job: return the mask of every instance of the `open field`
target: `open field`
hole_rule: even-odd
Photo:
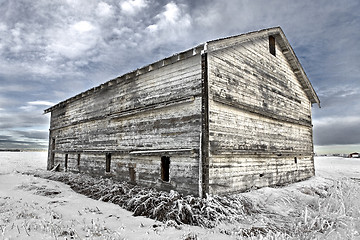
[[[246,238],[251,239],[360,239],[360,164],[360,160],[331,157],[319,157],[315,159],[316,176],[308,180],[279,188],[264,188],[232,196],[230,198],[235,204],[237,199],[246,199],[252,205],[243,207],[252,210],[235,217],[230,214],[228,219],[217,222],[215,228],[207,228],[185,225],[178,225],[170,221],[164,223],[140,216],[134,217],[131,212],[124,209],[115,204],[94,200],[75,192],[67,184],[20,173],[37,170],[40,174],[45,169],[47,153],[2,153],[0,155],[0,239],[242,239]],[[215,202],[210,197],[207,202]]]

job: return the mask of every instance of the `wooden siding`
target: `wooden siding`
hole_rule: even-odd
[[[203,196],[207,193],[220,194],[243,191],[252,188],[281,184],[302,180],[314,175],[311,104],[320,102],[307,77],[280,27],[243,35],[212,41],[180,54],[175,55],[105,83],[100,86],[77,95],[46,110],[51,113],[48,164],[49,169],[59,164],[61,170],[80,172],[114,178],[125,181],[166,190],[175,189],[183,193]],[[161,181],[161,157],[170,157],[170,181]],[[269,52],[269,34],[275,37],[275,56]],[[106,155],[111,153],[110,171],[106,171]]]
[[[295,182],[301,180],[306,179],[314,175],[313,160],[313,156],[305,156],[297,155],[297,163],[295,163],[294,155],[288,154],[282,156],[256,155],[239,155],[233,154],[231,155],[213,155],[210,159],[210,180],[209,184],[210,188],[210,194],[222,194],[240,192],[250,189],[254,189],[267,186],[283,185],[287,183]]]
[[[195,56],[125,80],[69,103],[63,107],[52,109],[50,135],[50,139],[55,139],[55,150],[51,150],[52,146],[48,146],[51,153],[55,153],[54,162],[50,164],[49,168],[60,163],[60,169],[64,170],[65,154],[68,154],[68,170],[112,177],[130,181],[130,171],[135,175],[136,183],[166,189],[176,189],[181,192],[198,194],[199,182],[199,170],[198,165],[199,157],[201,126],[201,59],[199,54]],[[170,156],[170,183],[160,181],[160,162],[163,155]],[[111,173],[105,173],[105,153],[111,153]],[[81,155],[80,166],[77,165],[77,153]]]
[[[210,168],[209,183],[210,193],[223,193],[241,191],[254,187],[259,187],[301,180],[314,175],[311,115],[311,103],[278,45],[276,47],[276,57],[269,52],[269,41],[267,35],[238,45],[226,46],[226,40],[224,40],[222,48],[208,53],[209,75],[209,124]],[[294,164],[294,157],[300,160]]]

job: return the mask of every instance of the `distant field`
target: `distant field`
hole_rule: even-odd
[[[322,177],[327,177],[340,178],[344,177],[353,178],[360,178],[360,158],[353,158],[331,157],[315,157],[315,163],[316,175]]]
[[[0,152],[0,174],[9,173],[16,171],[22,172],[25,171],[31,170],[42,169],[46,170],[47,158],[47,152]]]

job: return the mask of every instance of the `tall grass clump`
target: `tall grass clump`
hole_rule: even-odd
[[[175,191],[165,192],[133,185],[124,182],[120,183],[110,179],[71,173],[38,172],[37,176],[66,183],[75,191],[97,200],[114,203],[134,213],[134,216],[145,216],[175,226],[186,224],[210,228],[216,227],[219,231],[227,235],[234,235],[246,239],[352,239],[360,237],[360,182],[351,179],[331,180],[324,181],[315,186],[295,185],[289,188],[271,188],[267,193],[259,191],[255,193],[237,194],[225,196],[206,196],[206,198],[200,198],[188,195],[184,196]],[[268,201],[271,195],[278,196]]]
[[[334,180],[326,189],[325,194],[319,196],[315,188],[311,191],[307,191],[307,194],[312,195],[314,200],[310,203],[299,196],[294,197],[292,200],[296,210],[284,219],[284,216],[271,214],[265,211],[258,216],[266,220],[268,225],[272,222],[278,229],[267,231],[262,234],[252,234],[248,235],[248,239],[281,239],[360,239],[360,183],[346,178],[340,180]]]
[[[333,185],[328,188],[327,196],[323,198],[319,198],[315,206],[305,206],[301,213],[299,220],[300,220],[297,224],[293,224],[294,228],[292,230],[295,235],[303,236],[307,239],[313,238],[319,236],[324,236],[325,238],[352,239],[360,237],[359,230],[360,232],[360,186],[359,182],[346,178],[339,180],[334,180]]]

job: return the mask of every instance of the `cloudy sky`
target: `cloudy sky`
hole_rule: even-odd
[[[134,0],[36,0],[0,0],[0,148],[46,148],[49,124],[49,115],[43,115],[44,109],[81,92],[137,68],[210,40],[276,26],[281,26],[320,98],[322,108],[313,105],[314,140],[317,153],[360,151],[360,0],[305,0],[301,1],[263,0],[182,0],[178,1]]]

